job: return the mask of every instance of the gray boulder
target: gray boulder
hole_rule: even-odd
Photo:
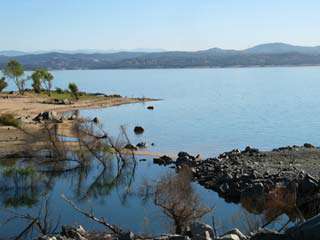
[[[198,222],[193,222],[190,226],[190,231],[192,240],[210,240],[215,239],[216,236],[212,227],[206,224]]]

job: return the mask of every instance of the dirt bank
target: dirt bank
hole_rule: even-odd
[[[157,101],[157,99],[145,98],[132,98],[122,97],[92,96],[76,101],[74,101],[70,104],[54,104],[52,98],[44,96],[38,96],[34,94],[27,93],[23,96],[15,94],[10,94],[0,93],[0,114],[9,113],[22,117],[30,116],[31,118],[35,116],[41,112],[48,112],[52,111],[59,112],[66,112],[76,110],[84,109],[103,108],[133,103],[141,103],[153,101]]]

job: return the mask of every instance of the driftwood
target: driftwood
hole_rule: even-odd
[[[60,196],[72,207],[77,211],[84,215],[86,217],[106,227],[114,233],[117,234],[121,234],[125,233],[125,231],[118,227],[114,225],[109,223],[103,218],[99,218],[94,216],[93,213],[88,212],[81,209],[77,206],[76,206],[74,202],[67,198],[63,195]]]

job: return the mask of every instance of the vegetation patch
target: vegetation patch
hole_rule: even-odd
[[[15,118],[15,116],[11,114],[3,114],[1,115],[0,116],[0,125],[8,126],[12,126],[18,128],[21,126],[21,121]]]
[[[13,167],[9,167],[4,170],[3,175],[7,177],[11,177],[15,175],[24,176],[34,176],[36,173],[35,169],[31,167],[21,168]]]

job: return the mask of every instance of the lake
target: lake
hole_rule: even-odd
[[[205,157],[214,156],[221,152],[250,145],[262,149],[270,149],[285,145],[302,144],[308,141],[319,146],[320,138],[319,104],[320,80],[320,67],[302,67],[300,68],[255,68],[211,69],[170,69],[148,70],[97,70],[53,71],[56,87],[66,88],[69,82],[76,82],[80,89],[89,92],[100,92],[108,94],[119,94],[130,97],[151,97],[163,100],[144,104],[126,105],[104,109],[84,110],[80,113],[90,118],[97,116],[103,124],[106,130],[116,136],[119,132],[120,125],[125,127],[132,143],[146,142],[148,146],[147,150],[174,155],[182,150],[194,154],[200,154]],[[171,169],[153,165],[152,158],[148,157],[146,162],[138,162],[136,168],[127,168],[124,180],[110,185],[117,173],[115,165],[106,174],[96,163],[84,172],[74,172],[52,176],[42,175],[43,184],[31,189],[17,189],[13,191],[2,189],[1,206],[19,213],[37,213],[43,196],[48,197],[52,219],[60,219],[59,225],[79,223],[90,229],[102,229],[76,212],[61,199],[61,194],[65,194],[83,208],[92,209],[100,216],[104,216],[108,221],[138,232],[160,233],[168,230],[167,220],[160,210],[150,202],[144,204],[136,194],[145,178],[153,182]],[[205,204],[214,208],[213,214],[220,233],[234,227],[245,228],[240,218],[248,213],[239,205],[227,203],[215,193],[193,184]],[[20,220],[8,224],[0,228],[0,236],[4,238],[15,234],[24,223]],[[138,125],[143,126],[146,132],[140,136],[134,135],[133,128]],[[3,220],[9,213],[3,210],[0,215]],[[212,219],[210,214],[204,218],[206,222],[211,223]],[[130,186],[130,194],[126,194],[128,182],[132,182]],[[152,111],[145,108],[150,105],[156,108]],[[260,215],[248,214],[253,218]],[[98,180],[99,184],[92,186]]]

